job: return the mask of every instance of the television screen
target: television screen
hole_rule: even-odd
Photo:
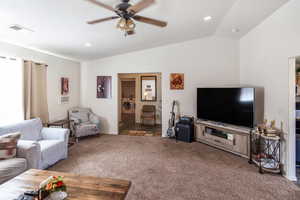
[[[197,118],[205,120],[208,120],[225,123],[253,128],[254,126],[254,108],[255,92],[255,88],[197,88]]]

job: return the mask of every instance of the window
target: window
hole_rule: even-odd
[[[24,119],[23,102],[23,61],[20,59],[0,58],[0,126],[14,123],[22,121]]]

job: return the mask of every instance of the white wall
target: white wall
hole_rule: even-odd
[[[288,132],[288,122],[289,114],[288,110],[289,106],[289,71],[288,58],[291,57],[300,55],[300,0],[292,0],[278,10],[271,16],[245,36],[240,41],[240,78],[242,84],[250,84],[265,87],[265,117],[270,120],[273,119],[277,120],[277,126],[280,126],[280,122],[283,121],[284,125],[284,132]],[[294,165],[291,156],[293,156],[295,151],[294,144],[289,144],[284,147],[285,152],[288,153],[288,147],[292,152],[289,154],[290,158],[285,155],[286,160],[285,163],[289,163],[289,165]],[[293,167],[287,170],[287,177],[294,180],[295,174]],[[291,135],[294,133],[287,133]]]
[[[209,85],[239,84],[238,51],[238,42],[234,40],[230,39],[215,37],[207,37],[207,38],[190,41],[182,43],[135,52],[83,63],[82,68],[81,80],[82,84],[81,103],[85,106],[91,107],[98,115],[102,116],[103,132],[113,134],[118,134],[118,124],[117,89],[118,85],[117,76],[118,73],[137,73],[162,72],[162,122],[163,134],[165,134],[168,124],[169,113],[171,109],[171,104],[173,100],[179,100],[181,113],[196,116],[196,89],[198,86]],[[113,86],[113,95],[112,99],[96,99],[96,76],[105,75],[112,76]],[[169,74],[173,72],[185,73],[185,90],[169,90]]]
[[[60,58],[42,53],[24,48],[9,44],[0,42],[0,56],[7,56],[16,57],[24,59],[48,64],[47,72],[48,74],[47,80],[48,94],[48,99],[49,115],[50,121],[67,117],[67,110],[69,107],[78,106],[80,101],[80,63]],[[67,104],[59,104],[60,90],[60,77],[68,77],[70,82],[70,102]]]

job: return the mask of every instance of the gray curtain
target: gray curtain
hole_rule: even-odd
[[[35,63],[31,61],[24,61],[24,109],[25,119],[30,119],[40,117],[43,123],[47,123],[49,120],[48,106],[47,97],[47,66],[44,64]]]

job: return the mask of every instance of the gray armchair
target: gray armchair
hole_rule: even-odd
[[[75,137],[77,142],[80,137],[82,137],[92,135],[100,134],[100,121],[97,115],[94,114],[91,109],[87,108],[85,108],[75,107],[68,110],[69,119],[73,122],[71,122],[71,129]]]

